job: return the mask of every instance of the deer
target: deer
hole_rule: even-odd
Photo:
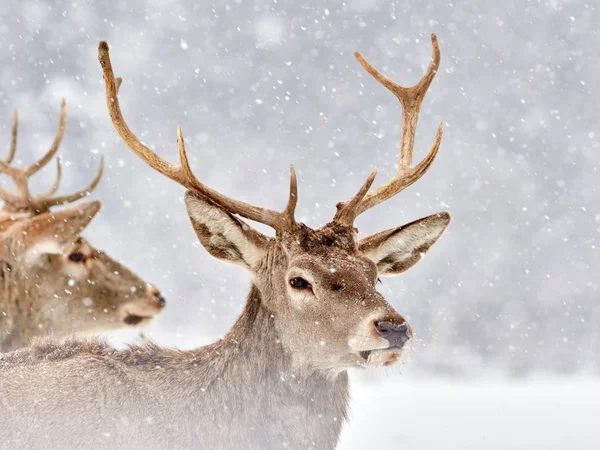
[[[440,51],[437,38],[432,34],[433,56],[425,74],[415,86],[408,88],[396,84],[356,53],[359,63],[400,100],[403,110],[399,165],[396,175],[377,189],[370,190],[376,174],[375,169],[355,195],[347,201],[338,203],[332,220],[317,230],[295,220],[298,191],[296,172],[291,165],[288,201],[281,212],[253,205],[225,195],[204,184],[191,170],[180,126],[177,130],[179,165],[169,163],[143,144],[127,125],[120,109],[118,91],[123,79],[115,78],[107,42],[99,43],[99,59],[103,72],[108,110],[114,126],[124,143],[153,169],[184,187],[186,210],[200,242],[214,258],[246,268],[253,278],[244,309],[224,338],[203,347],[183,351],[161,347],[153,342],[118,350],[98,339],[74,340],[59,344],[43,339],[31,347],[0,356],[0,419],[3,441],[13,448],[76,448],[329,449],[335,448],[348,413],[350,388],[348,370],[397,364],[413,337],[413,329],[376,289],[378,277],[400,274],[416,264],[442,234],[450,222],[450,214],[442,212],[359,239],[354,222],[359,215],[398,194],[422,177],[435,159],[443,136],[441,123],[430,151],[420,163],[412,165],[415,132],[421,104],[440,64]],[[276,236],[264,234],[251,227],[248,220],[272,227]]]
[[[66,336],[76,333],[91,334],[128,327],[146,326],[165,306],[165,300],[157,289],[140,278],[127,268],[90,244],[81,234],[102,207],[98,200],[59,210],[50,209],[78,201],[91,193],[101,181],[104,165],[102,158],[97,174],[88,186],[72,194],[56,195],[62,179],[61,159],[57,158],[56,179],[48,191],[41,194],[31,194],[28,180],[50,162],[57,152],[64,136],[66,121],[66,102],[62,100],[58,131],[50,148],[39,160],[25,167],[17,167],[12,164],[16,152],[18,128],[18,111],[14,112],[9,154],[5,160],[0,160],[0,173],[10,176],[17,189],[13,192],[0,186],[0,199],[4,202],[0,215],[0,351],[7,352],[28,345],[32,338],[43,335]]]

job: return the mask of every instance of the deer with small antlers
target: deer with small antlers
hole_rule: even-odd
[[[103,171],[102,161],[97,174],[89,185],[76,193],[60,196],[55,195],[62,179],[61,159],[57,158],[57,177],[50,190],[43,194],[31,195],[27,180],[49,163],[57,152],[64,136],[66,120],[66,105],[63,99],[58,131],[50,148],[41,159],[26,167],[19,168],[12,165],[17,145],[18,114],[15,110],[12,131],[11,145],[7,159],[0,162],[0,172],[10,176],[17,190],[12,192],[0,187],[0,199],[4,201],[0,217],[0,351],[8,351],[27,345],[33,337],[43,335],[69,335],[77,332],[92,333],[146,324],[161,311],[165,303],[159,292],[125,267],[95,248],[80,235],[100,209],[100,202],[96,201],[57,211],[49,211],[54,207],[74,202],[88,195],[99,184]]]
[[[73,341],[59,346],[49,342],[4,356],[0,363],[0,421],[5,441],[27,447],[52,446],[59,448],[172,448],[239,449],[290,448],[334,449],[347,414],[349,399],[348,369],[395,364],[413,335],[412,329],[375,288],[378,276],[399,274],[414,265],[439,238],[450,221],[449,213],[440,213],[358,240],[354,222],[358,215],[387,200],[417,181],[430,167],[438,151],[442,136],[441,125],[431,150],[417,166],[411,165],[419,107],[439,65],[440,53],[437,39],[432,35],[433,59],[423,78],[412,88],[401,87],[375,69],[357,53],[360,64],[399,99],[403,108],[403,126],[398,174],[380,188],[370,191],[375,175],[374,170],[355,196],[339,205],[332,221],[316,230],[294,220],[298,195],[296,175],[292,166],[289,199],[282,213],[253,205],[222,195],[195,178],[188,161],[181,129],[177,130],[180,166],[171,165],[141,143],[128,127],[122,115],[117,94],[121,81],[114,77],[107,42],[100,42],[99,58],[104,74],[108,109],[115,128],[127,146],[153,168],[186,188],[186,208],[199,240],[212,256],[244,267],[252,273],[253,280],[244,311],[224,338],[210,345],[189,351],[175,351],[148,344],[118,351],[99,341]],[[276,230],[273,238],[254,230],[242,218],[265,224]]]

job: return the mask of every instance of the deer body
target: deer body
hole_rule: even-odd
[[[0,448],[115,448],[146,448],[259,449],[272,448],[333,449],[337,442],[348,404],[348,381],[346,371],[328,375],[303,367],[295,367],[291,356],[278,341],[271,312],[262,303],[258,291],[253,288],[245,310],[232,329],[222,340],[197,350],[181,352],[150,346],[117,351],[98,341],[68,343],[57,349],[48,343],[6,355],[0,361],[0,422],[3,430]],[[94,383],[64,382],[63,373],[72,373],[74,379],[98,380]],[[32,390],[28,389],[41,376],[44,380],[44,388]],[[57,402],[64,404],[59,421],[55,415]]]
[[[125,267],[95,248],[79,235],[100,210],[100,203],[96,201],[57,211],[50,212],[50,208],[78,200],[93,190],[100,181],[103,165],[90,185],[76,194],[55,196],[61,180],[62,172],[59,159],[57,167],[57,180],[46,194],[32,195],[29,190],[28,179],[50,161],[59,148],[64,132],[66,116],[66,106],[63,100],[58,133],[50,149],[38,162],[22,168],[10,165],[15,155],[18,117],[15,111],[10,151],[7,159],[0,162],[0,172],[12,176],[17,192],[10,192],[0,186],[0,197],[4,202],[0,215],[0,353],[27,345],[33,337],[43,335],[63,336],[78,333],[93,333],[146,324],[163,308],[164,301],[157,290],[149,285]]]
[[[359,57],[361,64],[401,100],[403,107],[403,130],[398,174],[379,188],[369,191],[377,171],[373,171],[354,197],[339,204],[332,221],[315,230],[295,220],[294,214],[298,198],[297,180],[293,166],[290,172],[290,192],[287,205],[282,212],[251,205],[216,192],[196,178],[189,165],[182,134],[178,128],[179,167],[166,162],[147,147],[130,131],[121,114],[117,92],[121,82],[114,77],[107,43],[100,42],[99,57],[104,73],[107,104],[114,126],[127,145],[156,170],[187,188],[185,199],[188,214],[199,241],[213,257],[241,266],[253,274],[253,284],[243,313],[227,335],[217,343],[192,351],[166,350],[153,345],[118,351],[96,341],[76,341],[59,345],[47,342],[0,357],[0,422],[4,436],[20,447],[89,447],[241,449],[292,448],[334,449],[348,408],[348,369],[396,364],[413,335],[412,328],[376,289],[378,277],[398,274],[414,266],[443,233],[450,221],[449,213],[439,213],[359,239],[353,220],[360,214],[390,198],[419,179],[433,162],[441,141],[441,127],[427,156],[412,168],[414,136],[420,104],[439,66],[439,47],[433,35],[433,59],[423,79],[410,89],[398,86]],[[274,238],[257,231],[242,219],[264,223],[275,230]]]

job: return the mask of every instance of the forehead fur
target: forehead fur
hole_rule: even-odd
[[[354,254],[358,251],[358,248],[354,229],[334,223],[330,223],[316,230],[310,228],[303,224],[299,224],[299,228],[292,233],[283,237],[282,242],[293,249],[315,255],[331,255],[336,249],[347,253]]]
[[[39,256],[46,254],[62,254],[63,250],[62,246],[54,239],[47,238],[38,242],[28,249],[25,255],[25,262],[30,263],[35,262]]]

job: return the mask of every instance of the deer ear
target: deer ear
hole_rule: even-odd
[[[440,237],[450,222],[450,214],[444,212],[426,217],[402,226],[377,233],[360,240],[359,249],[377,265],[379,274],[384,275],[394,275],[404,272],[418,262],[422,256]]]
[[[201,243],[210,254],[216,258],[240,265],[251,270],[255,268],[263,257],[270,239],[252,228],[244,222],[195,192],[189,190],[184,197],[188,213],[194,229]]]
[[[95,201],[88,203],[82,204],[72,208],[55,212],[49,212],[35,216],[25,221],[14,229],[10,229],[10,238],[13,244],[27,250],[33,249],[38,246],[40,247],[39,253],[59,253],[66,247],[72,246],[82,232],[98,212],[101,206],[101,202]]]

